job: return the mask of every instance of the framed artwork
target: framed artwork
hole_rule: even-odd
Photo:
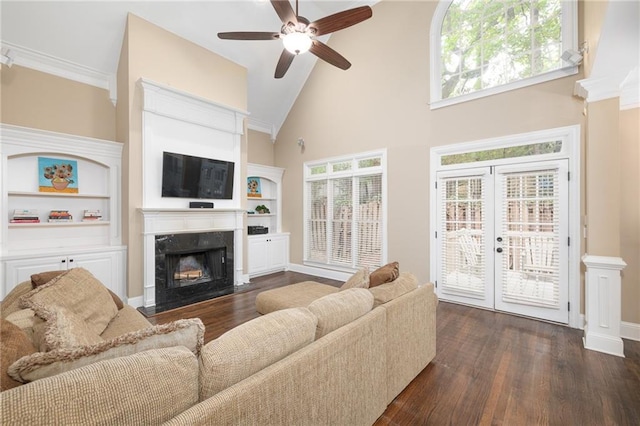
[[[38,157],[39,192],[78,193],[78,172],[77,161],[73,160],[42,157]]]
[[[247,180],[247,196],[253,198],[261,198],[262,196],[261,191],[260,178],[258,177],[248,177]]]

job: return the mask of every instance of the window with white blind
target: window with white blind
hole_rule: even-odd
[[[378,151],[331,159],[304,163],[304,263],[347,271],[359,269],[363,267],[376,268],[386,262],[386,240],[384,219],[386,208],[386,152]]]

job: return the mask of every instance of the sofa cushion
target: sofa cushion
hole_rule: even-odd
[[[374,307],[384,304],[417,288],[418,284],[417,278],[412,273],[401,273],[397,279],[389,283],[382,284],[378,286],[368,289],[374,295]]]
[[[43,285],[47,283],[53,279],[67,272],[68,271],[62,270],[55,270],[53,271],[46,271],[31,275],[31,283],[33,288]],[[124,305],[120,297],[107,288],[107,290],[112,298],[118,309],[118,310],[122,309]]]
[[[306,281],[289,285],[264,291],[258,294],[256,298],[256,309],[260,314],[265,314],[279,310],[297,307],[307,307],[310,303],[319,298],[326,295],[338,292],[339,288],[329,285],[311,281]]]
[[[21,301],[24,308],[32,308],[39,316],[39,309],[55,306],[65,308],[87,323],[87,325],[95,334],[100,335],[109,323],[117,314],[118,310],[105,286],[100,283],[90,272],[83,268],[74,268],[42,285],[37,287],[22,297]]]
[[[7,373],[7,368],[21,357],[35,353],[35,348],[25,333],[21,329],[11,322],[4,319],[0,319],[0,370],[0,392],[23,384],[10,377]]]
[[[141,352],[130,356],[107,360],[6,391],[0,398],[0,410],[3,424],[19,425],[42,425],[49,424],[74,425],[160,425],[197,403],[198,393],[198,366],[196,356],[184,347],[173,347]]]
[[[27,336],[31,342],[35,342],[34,335],[34,330],[37,325],[44,322],[42,319],[35,315],[35,312],[31,309],[21,309],[10,314],[6,316],[5,320],[9,321],[20,328]]]
[[[104,331],[100,336],[103,340],[108,340],[130,332],[139,330],[151,327],[153,325],[136,309],[129,305],[125,305],[112,320]]]
[[[204,326],[199,318],[176,321],[125,334],[113,339],[92,345],[58,349],[47,352],[39,352],[20,359],[9,367],[8,374],[17,381],[28,382],[62,373],[104,360],[125,356],[146,350],[176,346],[184,346],[196,354],[200,351],[204,338]]]
[[[22,309],[20,302],[21,297],[26,294],[30,292],[32,288],[30,281],[24,281],[12,289],[6,296],[2,301],[0,307],[1,307],[0,312],[1,317],[5,318],[12,313]]]
[[[369,288],[369,273],[368,268],[363,268],[352,275],[340,288],[341,291],[346,289],[353,288]]]
[[[203,400],[237,383],[305,346],[313,342],[317,320],[315,316],[305,308],[292,308],[277,311],[244,323],[225,333],[218,338],[210,342],[202,349],[200,357],[200,398]]]
[[[372,309],[373,303],[373,296],[367,289],[357,288],[352,288],[322,297],[311,303],[308,308],[318,319],[315,338],[318,339],[347,324],[367,313]]]
[[[371,272],[369,279],[369,288],[373,287],[396,280],[399,276],[399,262],[391,262]]]

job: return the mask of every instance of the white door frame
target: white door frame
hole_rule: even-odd
[[[437,260],[435,256],[437,252],[437,243],[436,236],[437,226],[435,210],[437,206],[437,192],[435,188],[437,180],[437,172],[442,171],[513,163],[514,159],[484,161],[452,165],[442,165],[440,160],[443,156],[456,154],[553,141],[562,141],[562,149],[556,153],[519,157],[519,161],[523,163],[557,159],[568,159],[570,178],[569,185],[569,233],[571,244],[569,248],[569,302],[571,307],[569,313],[569,326],[573,328],[582,328],[580,309],[581,294],[580,279],[581,233],[580,206],[581,201],[580,186],[581,177],[580,168],[580,150],[581,144],[580,125],[569,126],[526,133],[498,137],[431,148],[430,153],[430,233],[430,280],[435,282],[437,278]]]

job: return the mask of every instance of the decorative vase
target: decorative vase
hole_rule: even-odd
[[[53,188],[57,190],[64,190],[69,185],[69,181],[65,179],[57,178],[55,178],[51,180]]]

